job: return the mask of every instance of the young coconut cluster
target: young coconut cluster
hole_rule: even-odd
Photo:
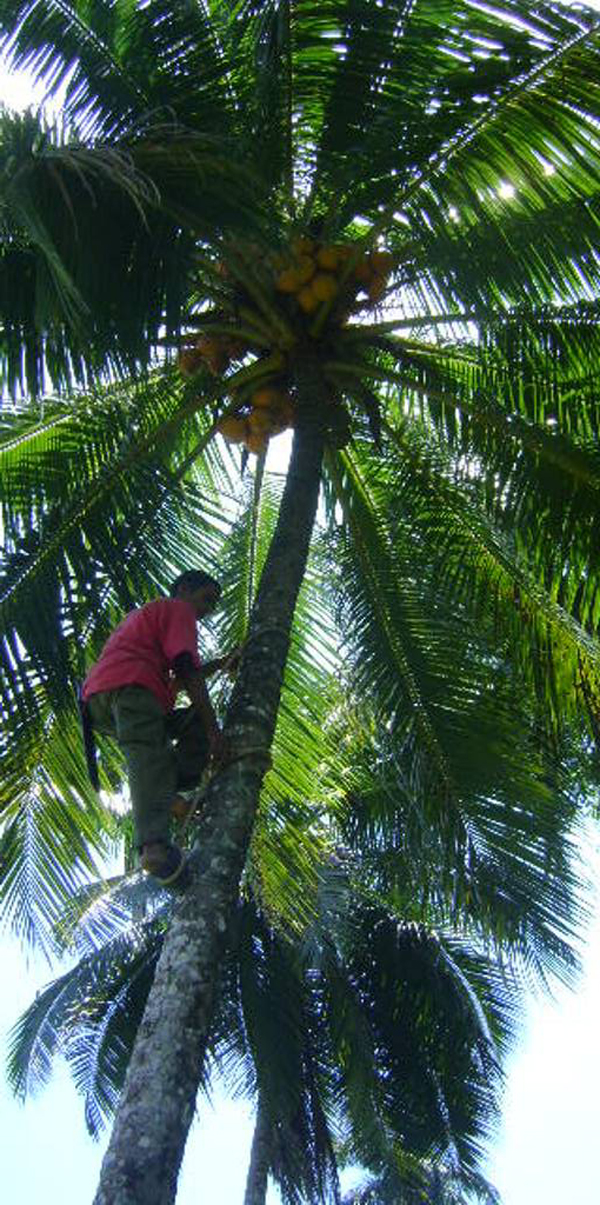
[[[336,306],[338,320],[346,320],[352,310],[357,295],[364,291],[370,304],[380,302],[386,291],[388,279],[394,263],[393,255],[386,251],[360,252],[357,257],[356,247],[348,244],[319,244],[310,238],[299,238],[291,246],[291,256],[286,260],[279,256],[275,262],[280,270],[275,282],[277,291],[293,296],[301,310],[307,314],[314,313],[322,302],[340,301],[341,306]]]
[[[270,438],[294,424],[295,405],[288,391],[287,357],[297,342],[308,337],[335,347],[336,333],[356,311],[376,305],[384,295],[396,257],[386,250],[359,251],[357,244],[325,244],[307,236],[294,239],[288,251],[270,255],[253,246],[232,245],[228,263],[218,262],[213,283],[215,307],[197,316],[196,325],[203,328],[179,353],[178,365],[182,375],[193,378],[203,366],[216,376],[225,376],[226,389],[233,403],[230,413],[221,418],[216,427],[229,442],[242,444],[250,452],[259,455],[265,451]],[[331,439],[337,442],[349,439],[348,416],[343,406],[331,405],[326,420]],[[228,374],[232,362],[246,360],[245,365]]]
[[[232,361],[241,359],[246,353],[248,349],[243,341],[234,337],[215,334],[202,334],[193,343],[181,349],[178,356],[178,367],[183,376],[192,378],[202,366],[206,366],[213,375],[221,375],[228,369]]]
[[[229,415],[222,418],[217,425],[217,429],[229,442],[243,444],[249,452],[259,455],[266,451],[269,439],[294,425],[294,406],[290,395],[282,389],[275,386],[265,386],[253,392],[244,408],[244,412]]]

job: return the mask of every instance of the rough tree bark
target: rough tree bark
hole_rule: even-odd
[[[265,1205],[267,1187],[269,1160],[270,1127],[267,1113],[259,1095],[257,1111],[244,1199],[244,1205]]]
[[[211,781],[200,827],[192,877],[166,937],[124,1086],[94,1205],[169,1205],[175,1198],[178,1172],[194,1110],[202,1061],[218,985],[219,969],[230,921],[233,916],[276,721],[296,601],[304,575],[319,493],[323,447],[319,410],[324,400],[318,367],[305,357],[298,359],[297,377],[300,414],[278,521],[261,580],[243,660],[225,722],[225,731],[231,742],[232,759]]]

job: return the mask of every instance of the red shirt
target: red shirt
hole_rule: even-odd
[[[197,648],[196,614],[191,604],[184,599],[164,599],[153,601],[129,613],[109,637],[96,664],[92,667],[83,684],[82,695],[86,700],[90,695],[128,685],[139,685],[153,692],[167,712],[174,707],[176,694],[170,675],[172,660],[183,651],[189,653],[196,668],[202,668]]]

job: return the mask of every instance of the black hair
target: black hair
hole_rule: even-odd
[[[177,595],[180,588],[182,587],[187,590],[195,590],[205,586],[212,586],[221,594],[221,585],[213,576],[203,570],[190,569],[179,575],[171,584],[169,588],[169,596],[173,598]]]

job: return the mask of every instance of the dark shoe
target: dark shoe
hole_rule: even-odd
[[[175,883],[180,877],[185,868],[186,858],[182,851],[176,846],[167,842],[153,842],[142,845],[141,856],[141,864],[144,870],[150,875],[162,886],[169,886]]]

